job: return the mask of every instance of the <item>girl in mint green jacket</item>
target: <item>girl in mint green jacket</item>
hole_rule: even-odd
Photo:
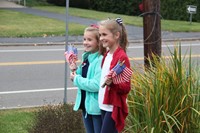
[[[98,92],[100,87],[101,67],[102,58],[103,58],[102,54],[104,53],[105,49],[102,49],[102,45],[100,45],[98,29],[98,27],[94,25],[91,26],[85,29],[84,34],[84,38],[83,43],[85,52],[83,53],[82,58],[82,65],[78,66],[75,72],[72,72],[70,77],[72,80],[74,85],[78,87],[78,88],[75,105],[74,106],[74,110],[77,111],[78,109],[82,109],[83,119],[83,120],[86,130],[87,133],[100,133],[102,121],[101,118],[101,113],[98,102]],[[70,66],[70,69],[73,70],[75,66]]]

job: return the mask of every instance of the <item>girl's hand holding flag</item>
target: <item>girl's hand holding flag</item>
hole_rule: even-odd
[[[67,61],[72,72],[74,72],[76,70],[77,66],[76,67],[76,62],[78,59],[78,53],[77,48],[73,47],[75,46],[69,45],[67,47],[67,51],[65,53],[66,61]]]
[[[103,89],[106,86],[104,85],[109,85],[113,82],[114,84],[118,84],[124,82],[128,82],[130,79],[132,75],[132,70],[130,68],[126,67],[124,63],[126,61],[119,61],[116,66],[112,69],[106,77],[107,77],[106,81],[105,82],[102,86]]]

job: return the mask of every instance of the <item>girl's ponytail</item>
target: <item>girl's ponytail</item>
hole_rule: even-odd
[[[124,50],[126,52],[128,45],[128,39],[126,30],[124,25],[123,24],[121,25],[122,29],[120,40],[120,45]]]
[[[124,50],[126,52],[128,45],[128,39],[126,29],[123,23],[123,20],[120,18],[116,18],[115,20],[119,26],[120,30],[118,30],[120,33],[120,37],[119,41],[120,45]]]

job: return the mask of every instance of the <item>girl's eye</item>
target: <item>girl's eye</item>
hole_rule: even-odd
[[[103,32],[102,36],[106,36],[105,32],[104,34]]]

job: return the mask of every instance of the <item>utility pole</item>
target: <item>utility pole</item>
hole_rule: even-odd
[[[149,65],[149,60],[146,58],[148,58],[152,59],[152,55],[154,54],[158,56],[161,56],[161,43],[162,41],[161,36],[161,32],[160,11],[160,0],[143,0],[143,9],[144,13],[143,18],[143,28],[144,46],[144,62],[146,67],[150,66]]]

